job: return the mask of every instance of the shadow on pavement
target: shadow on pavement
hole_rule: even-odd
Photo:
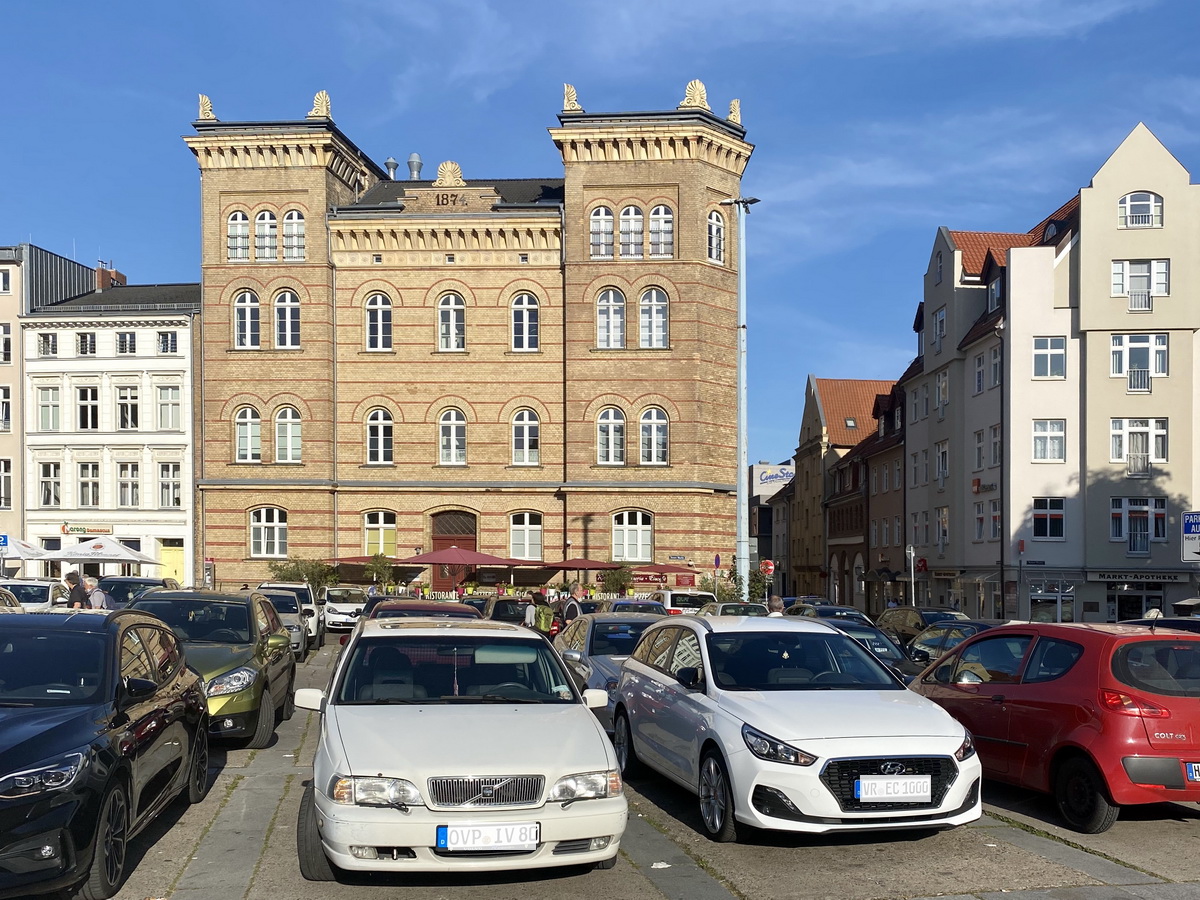
[[[1051,795],[1033,791],[1001,783],[984,780],[982,801],[1002,813],[1009,812],[1042,822],[1049,826],[1071,830],[1059,815],[1055,801]],[[1152,804],[1125,806],[1121,808],[1119,821],[1129,822],[1173,820],[1183,822],[1200,822],[1200,810],[1178,804],[1168,802]]]

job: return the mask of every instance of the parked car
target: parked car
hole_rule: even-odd
[[[969,617],[952,607],[933,606],[925,607],[899,606],[885,609],[874,623],[904,648],[918,634],[930,625],[952,619],[965,620]]]
[[[985,776],[1054,795],[1060,813],[1070,827],[1084,833],[1101,833],[1113,825],[1122,806],[1153,803],[1200,802],[1200,635],[1159,628],[1105,624],[1027,623],[992,628],[969,638],[928,669],[911,687],[951,713],[975,735]]]
[[[22,604],[12,592],[0,586],[0,613],[20,613],[24,614],[26,610]]]
[[[280,591],[266,589],[255,592],[263,596],[271,603],[288,634],[292,652],[298,662],[304,662],[308,653],[308,635],[306,618],[310,615],[306,610],[302,610],[294,593],[290,591]]]
[[[358,586],[336,585],[323,588],[320,593],[320,598],[323,602],[326,629],[347,631],[353,628],[367,603],[368,597],[366,591]]]
[[[260,590],[287,590],[294,593],[302,609],[311,613],[306,621],[307,627],[309,646],[314,649],[319,649],[323,644],[326,631],[326,620],[324,612],[324,602],[317,602],[309,585],[303,582],[287,583],[276,583],[264,582],[258,586]]]
[[[579,616],[597,611],[601,601],[589,599],[580,600],[572,598],[568,598],[554,605],[555,617],[564,625],[570,623]]]
[[[386,621],[369,620],[353,631],[332,676],[329,694],[312,688],[296,691],[297,706],[322,713],[311,784],[302,794],[297,824],[297,849],[301,873],[309,881],[334,881],[339,869],[390,873],[496,871],[582,865],[610,869],[615,863],[627,816],[627,803],[612,746],[589,708],[605,704],[604,691],[577,691],[558,657],[544,639],[523,627],[501,622],[443,620],[396,629]]]
[[[784,615],[826,619],[851,619],[869,625],[873,625],[869,617],[856,607],[829,604],[819,605],[813,605],[802,601],[784,609]]]
[[[485,596],[468,595],[462,598],[461,602],[474,608],[482,614],[487,604],[489,598]]]
[[[798,597],[790,596],[781,598],[784,604],[785,609],[789,608],[797,602],[806,603],[812,605],[826,605],[831,604],[831,601],[824,597],[819,595],[803,595]]]
[[[623,773],[630,774],[641,762],[698,795],[703,831],[715,841],[736,840],[739,823],[769,829],[812,833],[942,827],[964,824],[980,817],[980,769],[970,734],[934,704],[907,690],[891,671],[857,641],[820,621],[799,617],[688,618],[661,619],[646,629],[632,655],[623,662],[614,717],[614,745]]]
[[[883,663],[899,675],[902,681],[908,684],[927,667],[913,662],[895,642],[892,638],[873,625],[864,623],[857,618],[847,617],[819,618],[824,623],[840,630],[856,640],[869,650]]]
[[[694,590],[659,590],[651,593],[648,599],[653,602],[661,603],[670,615],[689,614],[694,614],[703,606],[717,601],[717,597],[709,592]]]
[[[129,608],[153,614],[170,626],[186,649],[189,664],[203,676],[208,705],[210,734],[215,738],[247,739],[249,748],[259,749],[269,745],[278,720],[292,717],[292,692],[295,676],[295,660],[291,650],[291,639],[269,601],[260,594],[234,595],[213,592],[157,591],[136,599]]]
[[[647,600],[639,600],[621,599],[613,600],[599,601],[594,613],[609,613],[634,612],[658,615],[667,615],[666,609],[659,603]]]
[[[431,618],[478,619],[482,618],[478,610],[467,604],[449,601],[389,600],[372,606],[368,619],[387,618]]]
[[[1011,621],[1006,619],[955,619],[936,623],[930,626],[913,638],[905,649],[909,659],[923,668],[951,650],[967,638],[988,629]]]
[[[524,622],[525,611],[530,603],[522,598],[506,597],[492,597],[486,604],[483,613],[483,618],[493,620],[520,624]]]
[[[697,615],[706,616],[732,615],[737,616],[765,616],[769,613],[767,607],[760,603],[719,602],[707,604],[697,610]]]
[[[80,896],[101,900],[116,895],[125,879],[129,842],[181,795],[189,804],[201,801],[209,789],[207,719],[202,679],[189,668],[176,637],[155,617],[126,610],[87,614],[37,613],[9,617],[0,633],[0,896],[9,897],[77,890]]]
[[[0,586],[14,594],[27,612],[47,612],[57,606],[66,606],[68,589],[59,579],[0,579]]]
[[[604,690],[608,696],[607,705],[593,710],[607,733],[612,733],[612,719],[621,664],[632,651],[643,631],[663,616],[643,613],[594,613],[580,616],[554,638],[553,643],[576,680],[576,686],[580,689],[590,688]]]
[[[102,576],[98,581],[98,587],[109,595],[117,608],[122,608],[147,591],[157,589],[178,590],[182,587],[177,580],[167,577],[139,576]]]

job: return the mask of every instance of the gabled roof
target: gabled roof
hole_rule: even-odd
[[[957,346],[957,349],[962,350],[979,340],[993,333],[996,325],[1005,315],[1005,307],[1002,302],[995,310],[989,311],[986,308],[968,330]]]
[[[890,392],[896,382],[892,381],[814,378],[813,382],[824,417],[824,423],[831,445],[851,447],[858,443],[861,439],[874,431],[873,405],[877,394]],[[847,424],[847,420],[854,420],[854,427]]]
[[[1030,230],[1031,245],[1037,245],[1046,241],[1046,229],[1053,222],[1056,227],[1056,236],[1069,229],[1075,230],[1078,226],[1080,195],[1077,193],[1057,210],[1049,215]]]
[[[1015,233],[958,231],[948,231],[956,246],[962,253],[962,266],[964,275],[979,276],[982,272],[985,259],[989,249],[1005,249],[1016,246],[1028,246],[1032,241],[1030,233],[1019,234]]]
[[[903,384],[909,380],[923,373],[923,357],[917,355],[897,380],[897,384]]]

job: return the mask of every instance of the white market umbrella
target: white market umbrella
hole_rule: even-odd
[[[93,562],[110,562],[149,565],[163,565],[147,555],[122,544],[110,536],[102,535],[80,541],[77,545],[54,551],[49,551],[38,558],[44,560],[82,563]]]
[[[7,547],[0,548],[0,557],[17,560],[39,559],[44,557],[47,551],[23,539],[10,537]]]

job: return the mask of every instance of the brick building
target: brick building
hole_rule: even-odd
[[[401,556],[452,545],[534,561],[580,556],[638,563],[733,554],[735,455],[737,221],[723,201],[736,196],[750,152],[735,101],[726,119],[710,111],[700,82],[692,82],[679,108],[658,112],[587,114],[569,89],[552,138],[564,159],[561,176],[541,179],[466,179],[455,162],[440,163],[435,180],[394,180],[394,160],[385,172],[335,126],[323,92],[304,120],[221,123],[205,100],[188,142],[201,170],[203,312],[199,329],[197,427],[197,556],[214,560],[217,584],[266,577],[270,560],[289,556],[328,559],[381,552]]]

